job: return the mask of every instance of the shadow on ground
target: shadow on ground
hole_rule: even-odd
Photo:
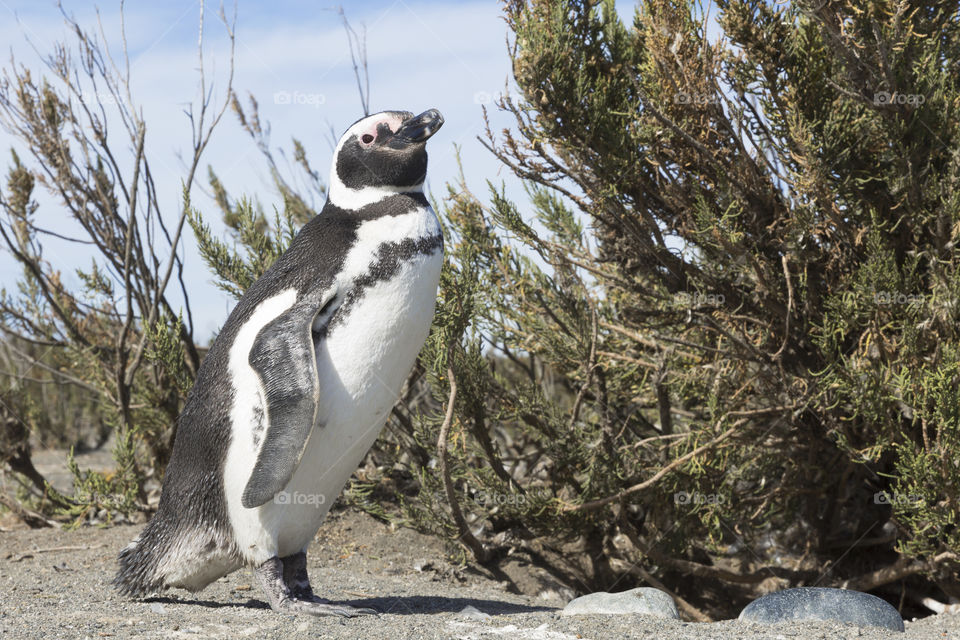
[[[442,613],[460,613],[466,606],[471,606],[483,613],[494,615],[518,614],[557,611],[555,607],[531,606],[496,600],[469,598],[456,598],[433,596],[402,596],[400,597],[383,597],[337,601],[336,604],[371,608],[383,614],[406,615]],[[266,602],[252,599],[245,602],[224,602],[205,600],[184,599],[172,597],[152,597],[141,600],[146,603],[157,603],[175,605],[191,605],[212,608],[239,608],[270,609]]]

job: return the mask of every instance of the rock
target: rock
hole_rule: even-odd
[[[155,613],[163,615],[166,611],[162,604],[158,603],[152,603],[150,606],[151,611]]]
[[[467,605],[457,614],[462,617],[478,620],[487,620],[492,619],[490,615],[477,609],[477,608],[471,605]]]
[[[654,588],[643,587],[617,593],[595,592],[575,599],[569,602],[561,612],[563,616],[600,614],[637,614],[661,618],[679,619],[679,614],[672,597],[663,591]]]
[[[762,596],[745,607],[738,620],[764,624],[795,621],[826,621],[853,624],[859,626],[874,626],[904,632],[904,624],[901,616],[893,606],[876,596],[856,591],[830,588],[800,587],[781,591]]]

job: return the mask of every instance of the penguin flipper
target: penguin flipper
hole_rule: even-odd
[[[287,485],[299,463],[305,449],[309,435],[316,421],[319,401],[319,383],[312,332],[315,318],[337,297],[335,291],[303,298],[263,327],[258,334],[248,356],[249,363],[259,376],[265,392],[267,428],[257,461],[244,489],[241,502],[245,508],[255,508],[268,502]],[[327,321],[333,313],[325,313]]]

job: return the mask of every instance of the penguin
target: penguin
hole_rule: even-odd
[[[163,481],[158,510],[138,537],[118,554],[119,570],[112,583],[124,594],[138,598],[173,587],[196,591],[242,567],[252,567],[272,609],[295,614],[352,616],[376,611],[327,602],[313,593],[306,569],[306,550],[337,496],[381,431],[431,327],[443,258],[441,225],[422,191],[427,169],[426,142],[445,122],[434,108],[415,116],[408,111],[385,111],[359,119],[340,137],[333,156],[327,199],[320,213],[303,226],[286,251],[249,287],[228,318],[203,361],[180,416],[173,450]]]

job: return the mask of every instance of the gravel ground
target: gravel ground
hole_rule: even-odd
[[[632,616],[599,616],[561,618],[555,603],[507,593],[500,584],[479,573],[453,567],[442,559],[435,541],[406,529],[395,530],[360,513],[334,512],[318,536],[308,556],[314,589],[325,598],[380,610],[382,615],[348,619],[295,617],[273,613],[263,601],[252,573],[244,569],[219,580],[198,594],[177,591],[139,602],[119,596],[110,586],[117,551],[138,533],[140,526],[88,527],[73,531],[47,529],[0,531],[0,640],[34,638],[327,638],[342,639],[375,638],[433,638],[560,640],[580,638],[706,639],[710,638],[819,639],[877,638],[932,639],[960,638],[960,616],[938,616],[907,623],[906,634],[826,624],[759,626],[727,621],[712,623],[667,622]],[[469,604],[481,613],[461,613]]]
[[[20,529],[13,516],[0,517],[0,640],[41,638],[220,638],[443,639],[488,640],[498,638],[529,640],[619,639],[670,640],[784,639],[823,640],[862,638],[914,640],[960,640],[960,615],[940,615],[906,623],[906,634],[829,624],[749,625],[732,620],[710,623],[653,620],[635,616],[559,617],[564,602],[553,588],[554,600],[540,600],[507,592],[503,584],[478,571],[456,567],[445,561],[441,542],[408,529],[394,529],[360,512],[333,510],[307,555],[314,591],[330,600],[377,609],[381,614],[350,619],[297,617],[276,614],[266,605],[251,571],[241,569],[195,594],[177,590],[141,602],[122,597],[109,585],[116,568],[116,553],[138,534],[143,525],[87,527],[72,531]],[[52,450],[35,452],[36,467],[59,489],[69,491],[72,479],[63,462],[65,453]],[[557,587],[548,577],[529,569],[508,572],[530,593]],[[108,447],[78,455],[82,468],[110,469],[113,463]],[[462,613],[467,605],[478,613]]]

